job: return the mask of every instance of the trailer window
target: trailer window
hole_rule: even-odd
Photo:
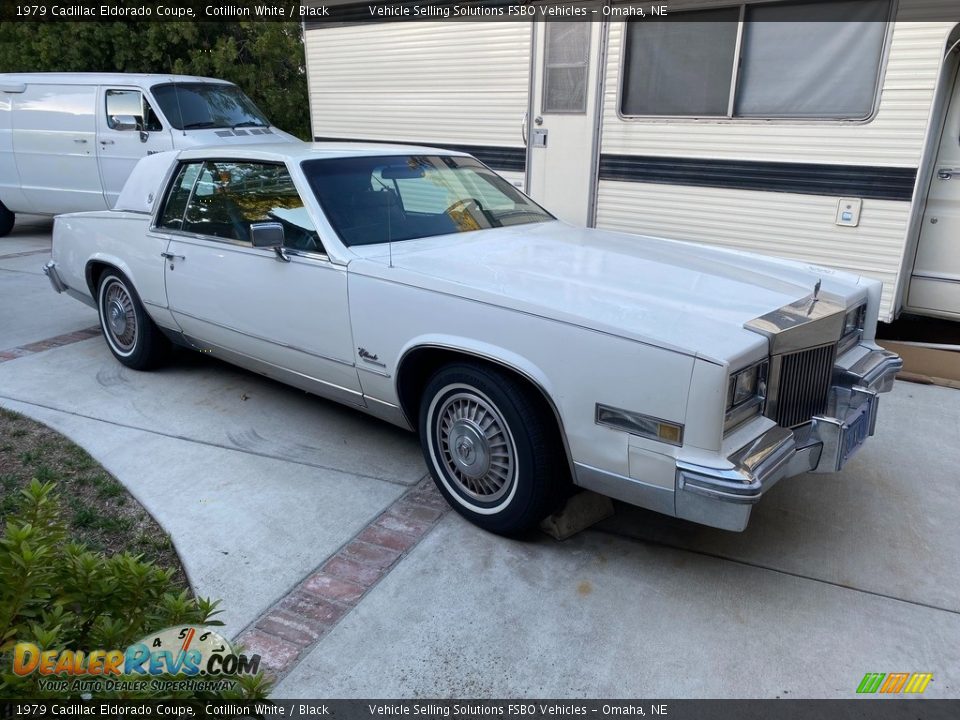
[[[835,119],[867,119],[874,108],[892,0],[838,0],[828,3],[806,1],[769,4],[748,4],[720,9],[674,13],[660,20],[629,21],[626,25],[620,109],[623,116],[666,116]]]
[[[591,30],[589,22],[549,22],[544,24],[546,28],[543,79],[544,87],[542,113],[585,113],[586,109],[590,35]]]

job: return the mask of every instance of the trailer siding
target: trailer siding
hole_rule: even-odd
[[[927,126],[950,22],[896,23],[892,36],[876,115],[868,122],[727,119],[624,119],[618,115],[621,46],[625,23],[611,24],[603,118],[597,223],[599,227],[692,240],[834,266],[881,280],[884,284],[881,319],[893,319],[905,255],[914,181],[924,151]],[[864,198],[859,227],[835,226],[838,197],[840,197]]]
[[[523,179],[526,151],[521,135],[521,124],[527,105],[530,76],[531,30],[529,23],[479,22],[421,22],[411,23],[377,23],[313,29],[306,32],[306,57],[309,76],[313,135],[319,139],[375,140],[425,144],[469,150],[512,180]]]

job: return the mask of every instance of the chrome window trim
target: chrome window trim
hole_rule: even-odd
[[[173,164],[161,187],[165,188],[162,194],[162,200],[153,211],[149,231],[160,235],[167,234],[193,239],[210,241],[240,247],[253,248],[252,242],[192,232],[163,226],[158,224],[160,216],[172,190],[172,185],[178,175],[181,168],[193,164],[198,164],[202,167],[209,162],[229,162],[281,166],[285,168],[292,184],[297,192],[314,225],[314,230],[321,245],[326,249],[326,244],[317,228],[317,224],[310,207],[304,200],[303,192],[297,184],[290,167],[286,162],[267,160],[202,158],[204,159],[182,159]],[[309,259],[320,259],[330,261],[329,253],[325,252],[320,253],[284,247],[284,251],[288,254]],[[181,221],[183,222],[187,211],[192,201],[201,173],[198,173],[191,188]],[[274,258],[274,254],[270,252],[269,257]]]

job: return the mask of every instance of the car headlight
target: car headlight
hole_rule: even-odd
[[[732,374],[729,379],[728,386],[724,429],[729,430],[750,418],[762,412],[766,396],[766,385],[768,362],[764,360]]]
[[[838,354],[841,354],[858,343],[861,338],[865,322],[866,312],[866,304],[863,303],[848,311],[844,317],[844,324],[840,342],[838,346]]]

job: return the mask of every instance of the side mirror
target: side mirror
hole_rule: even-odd
[[[260,222],[250,224],[250,235],[253,247],[270,248],[282,248],[285,240],[285,234],[282,224],[275,222]]]
[[[139,128],[139,122],[135,115],[115,115],[113,118],[113,130],[125,131],[136,130]]]

